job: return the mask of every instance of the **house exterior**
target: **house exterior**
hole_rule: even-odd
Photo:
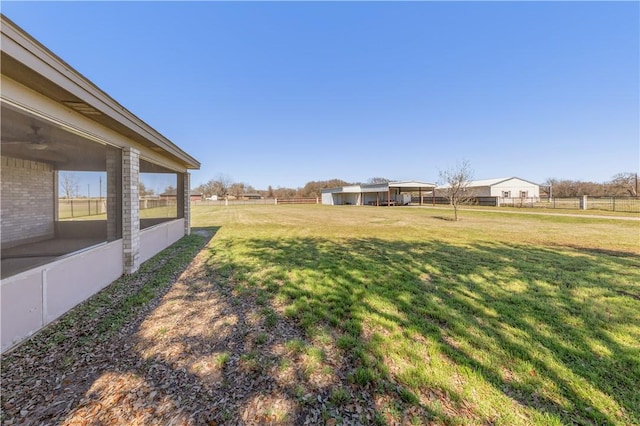
[[[473,192],[474,197],[495,197],[504,199],[521,198],[530,198],[539,199],[540,195],[540,188],[538,184],[516,177],[511,177],[507,178],[500,178],[471,181],[466,189]],[[436,196],[444,196],[444,191],[445,185],[436,187]]]
[[[239,199],[244,200],[259,200],[263,198],[261,194],[255,193],[242,193],[244,194],[240,194]]]
[[[0,96],[1,130],[1,278],[0,282],[1,316],[1,350],[6,351],[54,320],[122,275],[135,272],[143,262],[190,232],[189,169],[199,169],[199,162],[125,108],[3,15],[1,21],[1,89]],[[97,220],[64,220],[58,215],[62,181],[67,172],[99,174],[107,212]],[[168,218],[140,217],[139,180],[146,173],[165,173],[174,175],[177,183],[176,206]]]
[[[322,190],[321,200],[323,205],[373,205],[377,206],[408,205],[412,201],[412,196],[417,194],[419,198],[419,204],[422,204],[423,196],[426,192],[433,191],[435,184],[426,182],[414,181],[393,181],[386,183],[374,184],[350,185],[341,187]]]
[[[160,199],[170,201],[176,200],[178,196],[177,189],[172,189],[159,194]],[[189,195],[190,201],[202,201],[204,198],[204,194],[194,190],[190,190]]]

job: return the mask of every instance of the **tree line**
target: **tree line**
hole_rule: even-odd
[[[309,198],[320,197],[323,189],[334,188],[349,185],[361,184],[363,182],[348,182],[337,178],[325,180],[312,181],[308,182],[302,187],[293,188],[287,187],[277,187],[275,188],[270,185],[265,189],[256,189],[251,185],[240,182],[236,182],[228,175],[221,174],[194,189],[206,197],[217,196],[219,200],[232,196],[237,198],[249,194],[257,194],[264,198],[278,198],[282,199],[295,198]],[[391,181],[381,177],[370,178],[366,183],[383,183]]]
[[[541,187],[541,191],[551,191],[551,195],[558,198],[575,197],[585,195],[596,197],[609,197],[614,196],[618,197],[629,196],[637,197],[639,188],[638,173],[627,172],[615,174],[609,181],[601,183],[586,181],[550,178],[545,181]]]
[[[385,183],[391,180],[383,177],[373,177],[364,182],[350,182],[337,178],[325,180],[309,181],[302,187],[293,188],[287,187],[274,187],[270,185],[265,189],[257,189],[248,184],[234,181],[229,175],[221,174],[195,188],[197,192],[201,193],[207,198],[214,196],[223,199],[232,196],[238,198],[247,194],[257,194],[264,198],[307,198],[320,197],[323,189],[334,188],[348,185]],[[546,194],[551,190],[552,196],[560,198],[587,195],[596,197],[601,196],[638,196],[638,173],[627,172],[616,174],[608,181],[602,183],[578,180],[550,178],[541,184],[541,195]],[[442,183],[448,183],[445,179]]]

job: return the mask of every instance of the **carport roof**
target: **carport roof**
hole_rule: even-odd
[[[437,186],[433,183],[418,181],[392,181],[387,183],[355,185],[351,185],[335,188],[325,189],[321,191],[324,193],[350,193],[373,192],[385,192],[392,188],[398,188],[410,191],[416,191],[426,189],[432,190]]]
[[[425,188],[434,188],[436,185],[432,183],[420,181],[393,181],[389,182],[388,186],[392,188],[414,189]]]

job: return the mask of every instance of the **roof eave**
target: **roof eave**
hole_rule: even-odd
[[[22,84],[35,74],[39,77],[36,81],[44,79],[43,83],[54,85],[56,88],[33,87],[32,83],[28,87],[50,97],[53,92],[59,94],[60,98],[52,100],[62,103],[66,101],[80,101],[100,112],[101,116],[87,116],[95,121],[122,132],[127,136],[143,145],[155,148],[154,151],[173,158],[184,165],[188,169],[200,169],[200,162],[188,154],[120,104],[5,16],[1,14],[2,53],[17,62],[33,74],[27,75],[20,70],[9,76],[10,61],[3,60],[2,73]],[[33,78],[29,81],[33,83]]]

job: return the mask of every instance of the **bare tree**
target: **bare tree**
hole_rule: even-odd
[[[474,196],[473,192],[469,187],[473,176],[473,172],[468,161],[464,160],[461,164],[456,164],[456,166],[439,172],[440,182],[441,187],[438,191],[443,194],[449,201],[454,210],[454,220],[458,221],[458,210],[459,206],[470,201]]]
[[[66,199],[75,198],[78,194],[78,178],[74,173],[70,172],[59,172],[59,184],[62,191]]]
[[[246,192],[244,183],[238,183],[240,182],[236,183],[233,183],[229,188],[229,193],[235,197],[237,199],[239,199],[242,194]]]
[[[150,196],[154,195],[154,190],[150,188],[147,188],[143,182],[141,180],[139,183],[139,196],[142,197],[146,196]]]
[[[229,193],[231,187],[234,183],[231,177],[227,175],[223,174],[219,174],[216,178],[212,179],[198,187],[201,191],[207,198],[212,196],[217,195],[219,199],[226,197]]]
[[[610,184],[616,192],[635,197],[638,196],[638,174],[636,173],[626,172],[628,173],[619,173],[614,176],[611,181]]]
[[[228,175],[220,173],[214,181],[217,191],[217,195],[220,197],[227,197],[230,189],[233,184],[233,179]]]
[[[373,178],[369,178],[367,182],[369,184],[384,184],[390,182],[390,179],[389,179],[382,177],[371,177]]]

